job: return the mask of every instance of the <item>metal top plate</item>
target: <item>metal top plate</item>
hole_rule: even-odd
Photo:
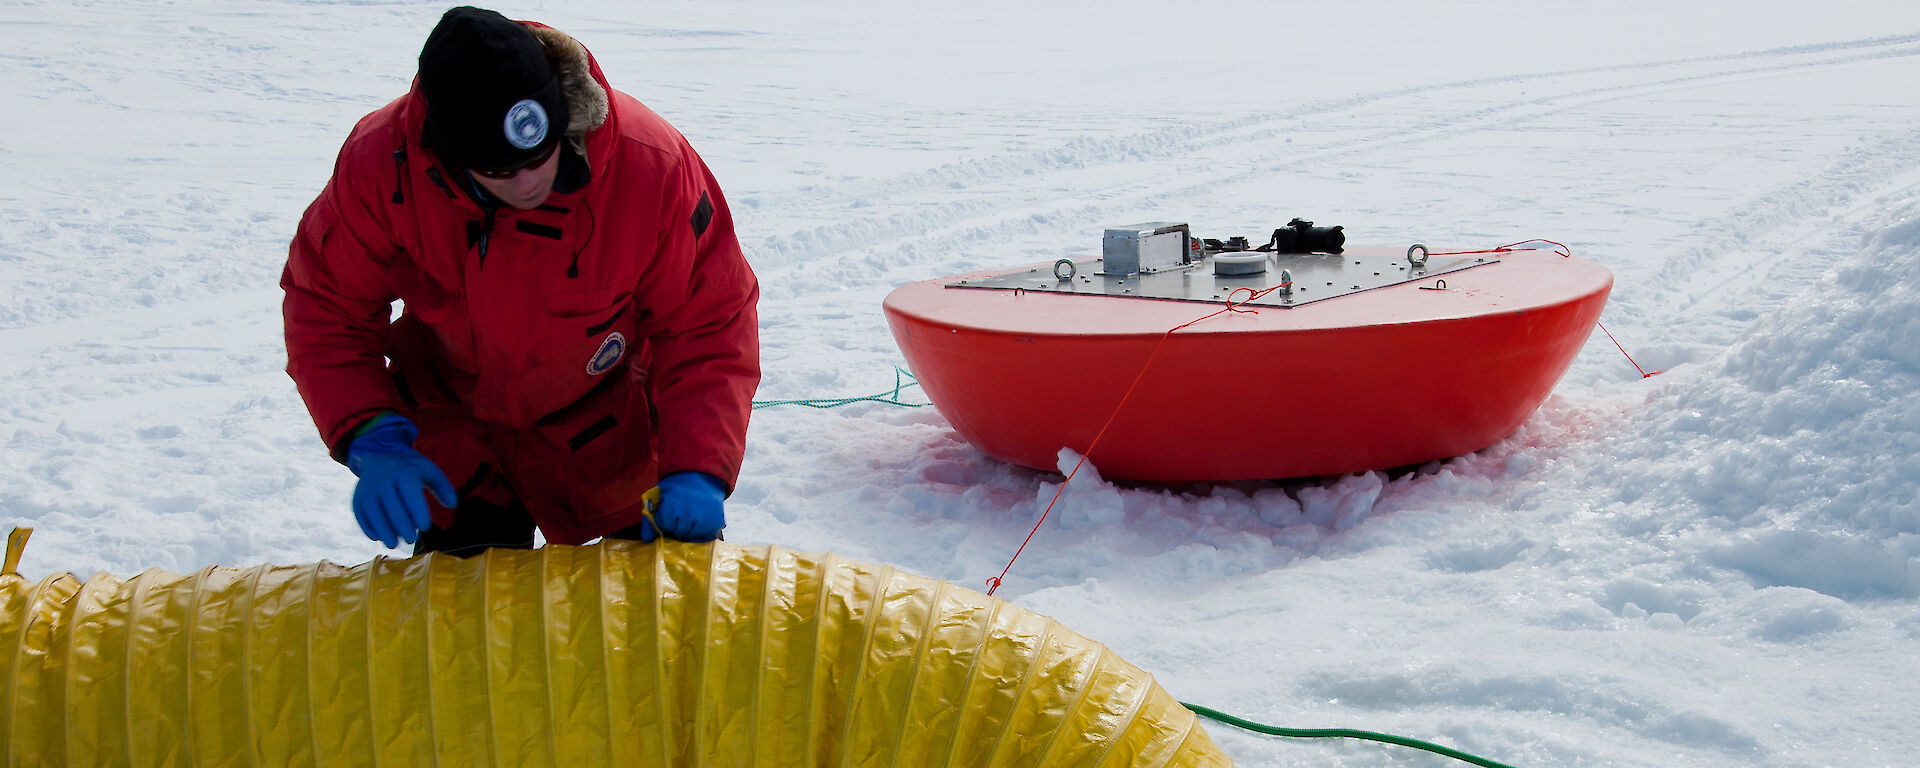
[[[1035,291],[1088,296],[1105,296],[1225,304],[1229,301],[1282,308],[1294,307],[1383,287],[1435,279],[1439,276],[1500,261],[1488,255],[1428,258],[1424,265],[1415,265],[1406,257],[1352,252],[1344,254],[1266,254],[1267,270],[1253,275],[1215,275],[1211,255],[1189,265],[1152,272],[1123,275],[1103,274],[1101,258],[1074,260],[1075,275],[1062,281],[1046,266],[946,283],[946,288]],[[1293,290],[1273,290],[1249,301],[1248,295],[1281,285],[1283,269],[1292,273]]]

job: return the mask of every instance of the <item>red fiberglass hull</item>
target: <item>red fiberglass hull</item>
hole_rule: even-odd
[[[1172,483],[1301,477],[1404,466],[1476,451],[1512,433],[1545,399],[1580,350],[1600,315],[1612,285],[1611,272],[1592,262],[1543,250],[1505,252],[1499,262],[1445,275],[1446,290],[1429,290],[1435,281],[1386,287],[1291,308],[1258,307],[1255,313],[1224,313],[1171,334],[1089,459],[1105,477]],[[1053,471],[1061,448],[1085,451],[1168,330],[1220,309],[1219,304],[945,287],[958,279],[996,274],[988,272],[913,283],[896,289],[883,303],[892,332],[925,393],[961,436],[997,460]]]

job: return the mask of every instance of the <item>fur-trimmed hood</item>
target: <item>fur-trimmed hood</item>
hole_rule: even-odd
[[[549,65],[560,79],[562,93],[570,116],[566,135],[575,150],[585,156],[585,134],[602,126],[609,116],[609,99],[604,85],[594,77],[594,62],[584,46],[565,32],[534,22],[519,22],[529,29],[542,44]]]
[[[560,80],[560,89],[567,106],[569,120],[564,134],[570,146],[579,157],[588,159],[588,134],[605,126],[611,118],[610,88],[589,51],[571,35],[538,22],[516,20],[540,41],[549,66]],[[408,93],[397,101],[402,103],[399,121],[411,141],[428,146],[424,132],[426,105],[417,74]]]

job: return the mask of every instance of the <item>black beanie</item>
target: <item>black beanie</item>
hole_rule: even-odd
[[[464,6],[447,11],[428,37],[419,58],[418,84],[427,106],[425,141],[449,163],[477,169],[515,168],[537,158],[564,135],[569,117],[557,77],[549,66],[541,43],[527,28],[493,11]]]

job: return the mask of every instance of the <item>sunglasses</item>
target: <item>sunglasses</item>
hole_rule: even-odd
[[[509,168],[493,169],[470,169],[475,174],[493,180],[502,180],[511,179],[525,169],[536,167],[545,164],[554,154],[562,142],[556,140],[542,153],[524,163]]]

